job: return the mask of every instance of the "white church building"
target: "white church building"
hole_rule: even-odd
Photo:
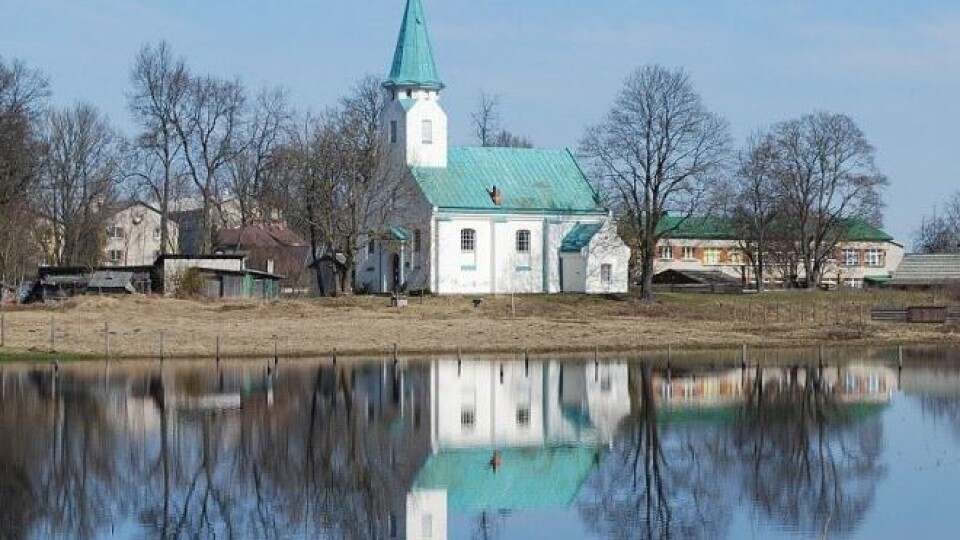
[[[563,149],[448,147],[447,117],[439,101],[444,85],[438,75],[420,0],[408,0],[390,73],[383,86],[389,97],[382,134],[392,149],[399,171],[410,184],[413,199],[393,221],[395,226],[372,239],[356,265],[356,283],[373,292],[424,290],[439,294],[554,293],[622,293],[628,290],[628,265],[630,250],[617,235],[614,220],[570,151]]]

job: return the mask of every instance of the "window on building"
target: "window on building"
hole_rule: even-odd
[[[106,229],[106,234],[107,238],[114,239],[123,239],[125,236],[125,232],[123,228],[118,226],[111,226]]]
[[[432,515],[428,513],[422,515],[421,532],[421,536],[424,538],[433,538],[433,524]]]
[[[709,265],[716,265],[720,264],[721,258],[721,248],[704,248],[703,263]]]
[[[516,414],[516,421],[518,426],[529,426],[530,422],[530,407],[527,405],[518,408]]]
[[[865,251],[865,266],[871,266],[878,267],[884,265],[884,254],[883,250],[877,249],[870,249]]]
[[[600,278],[602,283],[607,284],[611,283],[612,279],[612,264],[602,264],[600,268]]]
[[[461,425],[464,430],[469,430],[473,428],[475,424],[475,412],[473,408],[465,407],[461,409]]]
[[[673,260],[673,251],[672,246],[665,245],[658,248],[658,258],[665,260]]]
[[[461,229],[461,251],[466,252],[474,252],[476,245],[476,231],[473,229]]]
[[[845,249],[842,253],[842,258],[844,266],[859,266],[860,263],[859,258],[859,251],[854,249]]]
[[[413,236],[413,249],[415,253],[421,253],[421,242],[422,238],[420,229],[414,229]]]
[[[696,257],[695,248],[691,246],[684,246],[682,249],[682,258],[685,260],[694,260]]]
[[[368,244],[367,249],[368,254],[374,254],[376,250],[376,247],[375,240],[371,238]]]
[[[728,259],[730,264],[736,265],[740,265],[744,264],[745,259],[742,250],[738,249],[731,249],[728,253]]]
[[[422,121],[422,143],[427,145],[433,144],[433,124],[432,120],[426,119]]]
[[[398,137],[398,124],[396,120],[391,120],[389,127],[389,143],[393,144],[397,143]]]
[[[107,255],[109,262],[114,263],[118,263],[124,260],[124,250],[109,250]]]
[[[518,230],[516,233],[516,251],[519,253],[530,253],[530,246],[531,234],[529,230]]]

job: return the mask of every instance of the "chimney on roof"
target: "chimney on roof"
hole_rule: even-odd
[[[494,185],[491,190],[488,190],[488,193],[493,203],[497,206],[502,206],[502,193],[498,187]]]

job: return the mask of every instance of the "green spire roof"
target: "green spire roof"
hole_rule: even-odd
[[[408,0],[389,77],[384,86],[388,88],[402,86],[419,87],[438,90],[444,87],[439,77],[430,42],[425,18],[420,0]]]

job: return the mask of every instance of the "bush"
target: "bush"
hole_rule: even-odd
[[[204,282],[201,272],[196,268],[188,268],[178,273],[175,278],[176,292],[176,297],[184,299],[199,298],[202,294]]]

